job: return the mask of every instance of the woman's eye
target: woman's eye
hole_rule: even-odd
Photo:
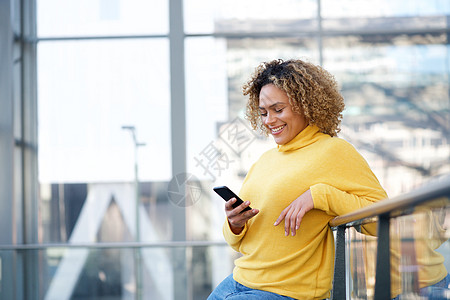
[[[283,109],[279,109],[274,111],[277,113],[281,113],[283,110]]]
[[[267,113],[261,113],[263,112],[260,113],[262,117],[263,115],[264,117],[267,116]]]

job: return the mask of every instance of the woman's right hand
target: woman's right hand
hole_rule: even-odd
[[[228,221],[231,229],[234,234],[238,234],[241,233],[245,225],[246,221],[250,219],[260,212],[258,209],[252,209],[248,211],[244,212],[242,211],[251,204],[249,201],[246,201],[234,209],[232,205],[236,202],[236,198],[233,198],[225,203],[225,210]]]

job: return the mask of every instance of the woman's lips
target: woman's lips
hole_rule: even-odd
[[[280,126],[269,128],[271,132],[272,135],[276,135],[281,133],[285,127],[287,125],[282,125]]]

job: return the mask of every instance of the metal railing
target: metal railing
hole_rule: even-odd
[[[232,271],[232,260],[217,263],[215,257],[225,257],[228,252],[228,244],[223,241],[159,241],[153,242],[60,243],[9,245],[0,245],[0,269],[4,269],[3,274],[18,273],[15,280],[21,281],[16,286],[4,287],[5,277],[0,276],[0,299],[41,299],[45,300],[62,299],[70,299],[74,296],[80,299],[91,299],[97,297],[116,297],[127,294],[129,298],[137,299],[142,292],[142,298],[163,299],[201,299],[211,292],[212,287],[218,282],[215,276],[220,278]],[[33,282],[33,292],[31,297],[21,296],[17,290],[21,288],[21,282],[27,280]],[[139,268],[133,265],[133,258],[137,251],[141,252]],[[38,266],[27,278],[29,262],[33,261]],[[136,274],[137,270],[142,270],[144,281],[139,285]],[[176,276],[181,276],[186,281],[185,286],[176,284]],[[16,267],[5,264],[12,260],[22,263]],[[203,277],[194,276],[199,272],[204,273],[210,272],[211,276]],[[185,298],[177,297],[177,293],[185,293]],[[216,263],[212,264],[203,256],[207,256]]]
[[[152,248],[177,248],[200,247],[217,246],[228,247],[227,243],[223,241],[162,241],[158,242],[118,242],[86,243],[53,243],[31,244],[0,245],[0,251],[10,250],[14,251],[31,250],[44,250],[54,248],[62,248],[69,249],[76,248],[99,249],[107,249],[111,248],[118,249]]]
[[[400,196],[378,202],[372,205],[343,216],[336,217],[329,222],[330,226],[337,231],[336,238],[335,266],[332,295],[333,300],[348,299],[349,282],[347,282],[346,271],[348,271],[346,263],[346,231],[350,228],[358,228],[370,222],[377,221],[377,249],[374,300],[385,300],[391,298],[391,279],[390,246],[390,222],[392,218],[412,214],[416,207],[441,197],[450,197],[450,175],[436,180],[414,191]],[[53,244],[0,245],[0,251],[28,252],[28,250],[42,250],[59,248],[70,249],[76,248],[95,249],[123,249],[164,248],[188,248],[217,246],[222,247],[227,247],[226,243],[222,241],[165,241],[148,243],[143,242],[109,243],[81,243],[73,244],[67,243]]]
[[[389,199],[384,200],[346,215],[336,217],[329,222],[330,227],[337,230],[336,237],[335,266],[332,295],[332,300],[338,300],[347,299],[346,264],[346,250],[345,233],[348,228],[353,227],[357,228],[365,223],[372,222],[377,218],[377,247],[375,277],[375,283],[374,300],[381,300],[391,299],[391,293],[390,230],[390,219],[406,215],[412,214],[415,208],[420,205],[430,202],[441,197],[450,197],[450,175],[448,175],[437,179],[414,191]]]

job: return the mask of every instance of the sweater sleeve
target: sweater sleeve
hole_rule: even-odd
[[[387,198],[387,194],[381,186],[378,180],[363,157],[356,150],[352,145],[342,140],[336,139],[333,146],[332,151],[329,151],[327,159],[324,163],[327,167],[321,166],[326,169],[330,176],[334,180],[323,181],[319,181],[311,186],[310,189],[314,204],[314,208],[322,210],[328,214],[333,216],[337,216],[346,214],[374,203],[380,200]]]
[[[332,186],[325,184],[317,184],[310,187],[312,197],[314,204],[314,208],[322,210],[328,214],[333,216],[337,216],[346,214],[364,207],[386,198],[387,196],[382,188],[376,189],[369,195],[360,195],[354,194],[340,190]],[[369,223],[361,226],[361,232],[369,235],[376,236],[377,232],[377,227],[376,223]]]
[[[320,183],[312,186],[310,188],[314,204],[314,208],[322,210],[328,214],[333,216],[337,216],[346,214],[374,203],[387,197],[382,189],[373,189],[372,192],[367,195],[359,195],[352,193],[346,192],[327,184]]]
[[[223,227],[223,233],[225,240],[230,246],[235,251],[239,252],[240,245],[243,237],[244,237],[247,230],[247,222],[245,225],[241,233],[237,235],[232,232],[230,226],[228,222],[228,220],[225,220]]]

